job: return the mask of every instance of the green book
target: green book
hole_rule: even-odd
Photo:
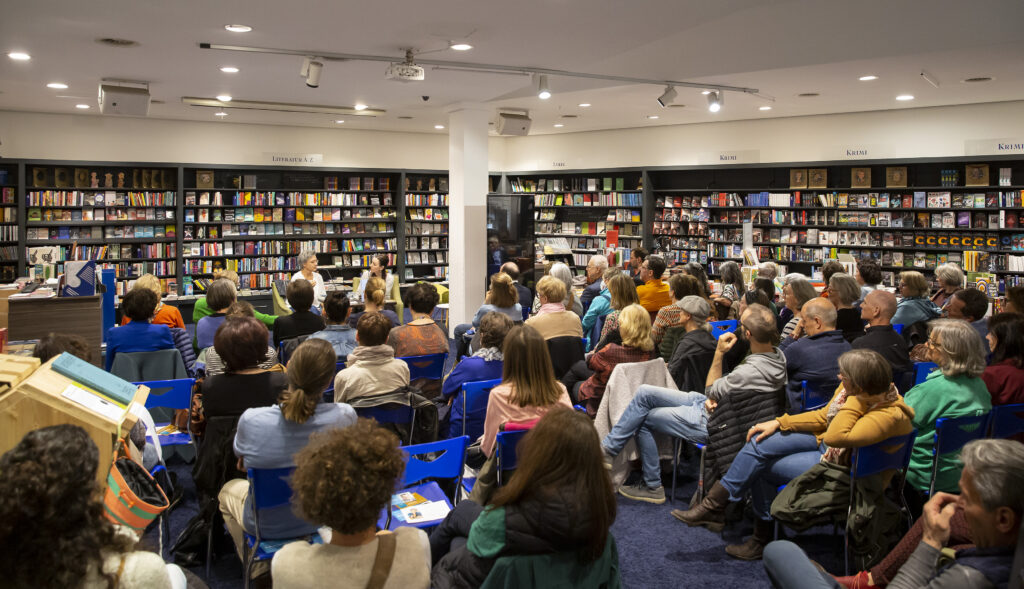
[[[65,352],[52,363],[52,370],[74,381],[85,385],[114,401],[126,406],[131,402],[137,388],[134,384],[126,381],[94,365]]]

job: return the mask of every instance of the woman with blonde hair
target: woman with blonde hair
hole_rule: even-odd
[[[157,308],[150,322],[152,324],[161,324],[173,328],[179,328],[184,329],[185,327],[181,313],[177,308],[164,303],[160,300],[164,294],[164,287],[160,280],[155,276],[151,274],[144,274],[137,279],[132,288],[143,288],[151,291],[157,294],[158,298]],[[121,325],[126,325],[131,319],[125,315],[122,319]]]
[[[580,402],[585,404],[589,415],[595,416],[606,386],[614,368],[620,364],[646,361],[651,359],[654,346],[651,335],[651,323],[649,314],[640,304],[633,303],[619,313],[619,330],[622,340],[622,344],[610,343],[589,357],[587,363],[593,374],[585,381],[580,384],[577,397]]]
[[[349,325],[355,328],[360,317],[366,313],[375,312],[379,312],[390,320],[393,328],[401,324],[401,322],[395,312],[384,308],[386,298],[385,289],[385,281],[377,276],[371,276],[365,283],[364,311],[350,314],[349,319]]]
[[[485,296],[484,304],[479,308],[474,317],[471,324],[458,324],[454,330],[454,337],[456,344],[459,358],[467,355],[470,349],[470,336],[466,334],[473,328],[479,331],[482,318],[489,312],[498,312],[503,314],[516,324],[523,322],[522,307],[518,302],[519,295],[514,282],[510,275],[503,272],[499,272],[492,275],[490,279],[490,287]]]
[[[891,324],[901,324],[907,327],[922,321],[928,321],[941,317],[941,310],[928,296],[930,289],[926,280],[920,272],[914,271],[905,271],[899,274],[899,293],[901,297],[898,303],[896,312],[891,320]]]
[[[622,310],[632,304],[639,304],[639,299],[634,281],[628,275],[620,274],[620,276],[613,277],[609,283],[609,291],[611,298],[612,311],[605,317],[605,321],[601,331],[599,343],[593,349],[599,349],[610,342],[621,343],[621,338],[619,334],[619,316]]]
[[[545,340],[560,337],[583,337],[582,326],[580,317],[567,309],[563,302],[566,290],[563,282],[557,278],[549,275],[544,277],[537,283],[536,287],[541,305],[536,315],[527,320],[526,324],[537,330]]]

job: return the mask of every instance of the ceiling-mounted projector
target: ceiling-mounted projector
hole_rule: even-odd
[[[425,78],[425,71],[423,67],[408,63],[391,63],[386,70],[386,78],[403,82],[418,81],[423,81]]]

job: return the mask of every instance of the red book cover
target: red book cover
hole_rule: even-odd
[[[612,248],[617,248],[619,241],[618,242],[619,236],[618,230],[612,230],[605,231],[606,241],[607,247]]]

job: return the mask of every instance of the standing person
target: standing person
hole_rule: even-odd
[[[738,318],[738,302],[746,290],[740,265],[733,261],[727,261],[720,268],[720,273],[723,286],[723,290],[721,295],[712,299],[718,309],[718,317],[723,318]],[[735,303],[736,308],[732,308]]]
[[[315,288],[311,282],[301,279],[294,279],[288,285],[286,295],[289,303],[293,310],[291,314],[278,317],[274,324],[273,333],[273,341],[275,346],[280,346],[282,341],[313,334],[325,328],[325,323],[323,317],[311,311],[315,298]]]
[[[1024,315],[1016,313],[1001,313],[988,319],[988,329],[986,337],[992,351],[991,362],[985,369],[981,377],[992,397],[992,406],[1000,405],[1024,403]]]
[[[557,278],[549,275],[542,278],[537,284],[538,296],[541,304],[536,315],[528,319],[525,323],[538,331],[545,340],[565,336],[582,338],[583,334],[580,317],[567,309],[563,303],[565,296],[565,284]]]
[[[653,346],[649,313],[639,304],[633,304],[623,309],[619,317],[619,328],[623,344],[611,343],[593,354],[587,359],[587,365],[594,373],[579,385],[577,399],[585,405],[589,416],[595,417],[609,379],[615,367],[621,364],[647,361],[651,359]]]
[[[185,327],[181,313],[177,308],[163,303],[160,299],[164,294],[164,289],[163,285],[157,277],[151,274],[144,274],[135,281],[133,288],[144,288],[153,291],[158,297],[158,303],[152,319],[149,323],[160,325],[166,325],[172,328],[179,328],[184,329]],[[126,325],[130,320],[127,316],[123,316],[121,324]]]
[[[202,318],[197,322],[195,330],[196,346],[200,351],[213,345],[215,333],[223,322],[229,307],[236,301],[237,295],[235,283],[222,278],[214,281],[207,289],[205,300],[208,308],[214,312]]]
[[[143,288],[133,288],[122,299],[122,312],[131,320],[127,324],[110,328],[107,333],[107,344],[105,368],[109,373],[117,353],[143,352],[170,349],[175,349],[175,344],[168,325],[158,325],[149,323],[159,301],[158,297],[153,291]]]
[[[891,364],[895,380],[912,371],[913,367],[906,342],[901,335],[896,332],[891,323],[891,318],[897,309],[897,301],[893,294],[884,290],[872,290],[864,297],[860,309],[860,316],[868,325],[864,334],[851,343],[852,349],[870,349],[882,355]]]
[[[384,281],[383,288],[386,296],[393,292],[393,287],[395,278],[393,273],[389,272],[387,267],[389,258],[385,255],[376,255],[371,258],[371,263],[370,267],[362,272],[360,277],[359,296],[360,301],[367,302],[367,298],[366,293],[370,278],[375,277]],[[378,306],[383,307],[383,301]]]
[[[641,269],[643,263],[648,255],[648,251],[642,247],[637,247],[632,249],[628,264],[630,272],[630,276],[637,287],[642,286],[645,282],[642,276],[643,273]]]
[[[861,289],[855,278],[845,273],[840,272],[832,275],[828,284],[828,299],[836,309],[837,313],[836,328],[841,331],[844,338],[850,342],[864,334],[864,324],[859,310],[854,308],[854,304],[861,298]]]
[[[359,420],[356,424],[317,435],[295,457],[296,466],[291,484],[298,509],[306,520],[331,529],[330,542],[323,544],[291,542],[274,555],[271,568],[274,587],[278,589],[310,589],[323,586],[327,578],[331,586],[346,589],[364,589],[373,576],[378,555],[388,542],[393,545],[394,558],[389,564],[382,589],[428,589],[430,574],[430,548],[427,536],[422,530],[404,525],[392,531],[377,531],[376,523],[381,511],[387,508],[405,467],[405,457],[394,434],[368,420]]]
[[[877,261],[871,258],[864,257],[859,259],[857,263],[855,277],[861,288],[861,294],[860,299],[864,299],[869,293],[877,289],[882,279],[881,269]]]
[[[196,299],[192,314],[193,322],[197,324],[201,319],[214,313],[214,311],[209,306],[205,296]],[[272,328],[277,316],[263,313],[253,309],[253,316],[264,324],[268,330]],[[220,273],[218,277],[232,282],[235,286],[236,294],[240,287],[240,280],[238,274],[232,270],[225,270]]]
[[[931,300],[927,298],[930,289],[927,282],[922,274],[916,271],[905,271],[899,274],[899,292],[902,297],[899,301],[896,312],[892,319],[892,324],[903,324],[905,328],[922,321],[928,321],[941,317],[941,309]]]
[[[637,293],[639,300],[639,304],[651,314],[656,314],[664,307],[672,304],[669,286],[662,281],[662,277],[666,269],[666,265],[663,258],[657,255],[649,255],[644,261],[641,267],[641,276],[645,283],[637,288]]]
[[[938,266],[935,270],[935,278],[938,284],[938,289],[931,297],[931,302],[940,309],[944,309],[949,302],[951,297],[958,291],[962,290],[965,280],[964,272],[952,262]]]
[[[316,255],[312,251],[304,250],[297,257],[297,263],[299,270],[292,275],[291,282],[301,279],[308,281],[313,287],[314,293],[313,302],[311,306],[319,308],[321,307],[327,295],[325,283],[321,274],[317,271],[318,261]]]
[[[533,294],[530,289],[519,282],[520,276],[520,271],[517,265],[513,262],[506,262],[501,267],[500,271],[508,275],[512,280],[518,294],[518,302],[523,310],[529,309],[533,300]]]
[[[591,257],[586,267],[586,278],[588,286],[586,287],[580,297],[581,303],[586,309],[594,298],[604,289],[603,278],[603,274],[608,269],[609,264],[606,256],[598,254]]]
[[[364,311],[349,314],[349,323],[352,327],[356,327],[357,323],[363,314],[370,313],[379,313],[388,318],[394,328],[402,323],[395,312],[385,308],[386,297],[385,292],[385,281],[375,276],[371,276],[366,282],[365,290]]]
[[[322,402],[323,394],[334,376],[336,359],[332,346],[324,340],[311,339],[298,346],[290,359],[287,380],[288,384],[277,405],[247,409],[240,417],[233,446],[243,468],[273,469],[294,466],[294,455],[305,447],[313,433],[352,426],[357,420],[354,408],[345,404]],[[245,557],[243,529],[251,534],[256,532],[252,502],[247,479],[234,479],[225,483],[218,496],[220,509],[226,525],[241,559]],[[262,537],[266,539],[291,538],[314,533],[317,526],[296,518],[289,505],[262,512],[260,519]]]
[[[347,323],[351,312],[350,301],[347,295],[341,291],[331,291],[324,302],[324,317],[326,324],[324,329],[310,335],[310,339],[322,339],[330,343],[335,351],[336,357],[340,360],[347,357],[356,347],[355,330]]]

